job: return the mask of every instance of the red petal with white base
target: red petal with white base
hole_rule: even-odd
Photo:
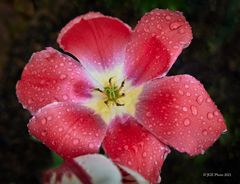
[[[168,10],[163,10],[155,9],[149,13],[145,14],[139,22],[134,31],[131,41],[127,47],[127,56],[125,61],[125,65],[126,75],[136,83],[141,83],[145,81],[150,80],[156,77],[164,76],[171,67],[176,60],[178,56],[182,51],[186,47],[190,44],[192,37],[192,33],[191,28],[189,24],[185,19],[182,13]]]
[[[145,178],[153,183],[157,183],[159,176],[159,172],[166,156],[169,152],[169,149],[165,145],[161,143],[152,135],[147,131],[134,119],[130,117],[126,122],[122,123],[118,116],[110,125],[105,138],[103,142],[103,147],[106,153],[112,160],[118,164],[126,166],[131,169],[134,170],[140,174]]]
[[[61,156],[66,159],[75,157],[81,155],[85,154],[98,152],[99,148],[104,137],[105,136],[106,126],[101,118],[92,111],[84,107],[79,104],[68,103],[62,102],[57,102],[46,106],[39,110],[36,114],[30,121],[28,125],[29,131],[32,135],[45,144],[51,149]]]
[[[23,106],[29,110],[34,113],[40,108],[52,102],[57,101],[65,101],[78,102],[87,98],[92,97],[90,93],[93,87],[93,83],[86,73],[81,65],[77,62],[68,56],[60,53],[52,48],[47,48],[47,49],[36,53],[32,56],[29,62],[24,69],[21,79],[17,84],[16,88],[18,97]]]
[[[88,155],[80,156],[66,162],[58,168],[50,170],[45,173],[44,174],[44,184],[53,184],[57,183],[62,184],[75,184],[79,183],[90,184],[120,184],[121,182],[121,176],[120,172],[116,166],[114,165],[112,161],[101,155],[97,154],[90,154]],[[75,179],[75,183],[73,182]]]
[[[104,70],[112,67],[123,62],[124,58],[125,48],[126,45],[129,40],[131,31],[129,27],[119,20],[115,18],[110,17],[101,15],[97,16],[87,16],[88,14],[82,16],[76,21],[72,21],[65,26],[61,32],[58,38],[58,42],[61,48],[66,51],[72,54],[78,58],[84,67],[86,67],[89,71],[93,70],[98,71]]]
[[[136,107],[136,119],[146,128],[164,143],[173,147],[182,152],[186,152],[191,155],[196,155],[202,153],[216,141],[221,134],[226,128],[223,117],[205,90],[202,84],[193,77],[188,75],[179,75],[177,76],[160,78],[146,84],[139,98],[139,102]]]

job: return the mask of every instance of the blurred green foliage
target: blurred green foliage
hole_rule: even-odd
[[[134,27],[144,13],[155,8],[165,8],[182,11],[192,26],[194,37],[191,45],[180,56],[168,75],[173,75],[185,73],[191,74],[200,80],[223,113],[229,130],[203,155],[191,158],[186,155],[174,151],[168,156],[163,166],[161,175],[163,184],[206,184],[221,183],[232,184],[239,183],[240,159],[239,147],[240,143],[240,110],[238,106],[240,102],[239,94],[240,90],[240,22],[240,0],[234,0],[144,0],[127,0],[123,1],[109,0],[60,0],[56,1],[42,0],[0,0],[0,38],[1,42],[0,57],[0,121],[0,137],[1,149],[0,158],[1,162],[0,171],[0,183],[39,183],[42,171],[54,163],[54,167],[62,161],[55,155],[52,157],[52,153],[42,144],[29,139],[26,125],[30,115],[18,104],[15,94],[15,85],[25,65],[33,52],[40,50],[47,46],[51,46],[59,49],[56,40],[59,31],[67,22],[76,16],[91,11],[99,11],[105,14],[117,17]],[[202,173],[231,173],[232,177],[204,177]]]

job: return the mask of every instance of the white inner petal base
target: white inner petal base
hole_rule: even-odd
[[[123,105],[119,106],[111,102],[107,104],[106,103],[107,98],[106,94],[96,90],[93,90],[91,99],[85,101],[83,105],[93,110],[97,114],[101,116],[104,121],[108,124],[109,124],[114,117],[119,116],[126,114],[133,116],[135,115],[135,107],[138,101],[138,98],[141,92],[142,92],[143,86],[133,86],[129,80],[123,78],[123,67],[120,65],[104,72],[98,73],[100,72],[94,72],[92,73],[95,78],[100,84],[100,86],[96,86],[96,88],[98,88],[103,91],[104,91],[104,87],[108,87],[110,85],[109,83],[109,79],[112,78],[111,83],[119,87],[120,87],[123,81],[124,81],[124,86],[121,90],[121,94],[125,95],[121,97],[118,100],[119,103]]]

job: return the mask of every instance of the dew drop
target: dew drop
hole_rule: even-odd
[[[213,119],[213,113],[209,112],[207,113],[207,117],[209,120]]]
[[[197,107],[192,105],[190,108],[191,108],[191,111],[193,115],[197,115],[198,113]]]
[[[218,111],[214,111],[214,115],[217,116],[219,115]]]
[[[174,81],[176,82],[180,82],[180,78],[178,77],[174,77]]]
[[[128,165],[132,165],[132,162],[130,161],[128,161]]]
[[[43,136],[46,136],[46,130],[45,130],[41,132],[42,137]]]
[[[94,146],[91,142],[89,145],[89,148],[94,148]]]
[[[151,117],[151,112],[147,112],[146,115],[147,117]]]
[[[171,30],[175,30],[179,28],[181,26],[180,22],[173,22],[175,23],[171,23],[169,27]]]
[[[124,147],[125,150],[128,150],[128,146],[126,144]]]
[[[196,98],[198,99],[196,100],[199,105],[201,105],[203,103],[203,99],[204,100],[202,95],[200,95]]]
[[[166,20],[171,20],[171,16],[167,15],[165,17]]]
[[[186,96],[190,97],[188,96],[190,96],[192,95],[188,92],[187,91]]]
[[[182,90],[178,90],[178,92],[181,96],[182,95],[184,94]]]
[[[185,113],[186,112],[188,111],[187,107],[184,106],[182,109]]]
[[[63,95],[63,100],[67,100],[68,98],[68,96],[67,95]]]
[[[49,120],[52,120],[52,116],[48,116],[47,119],[47,120],[51,121]]]
[[[58,129],[59,132],[63,131],[63,129],[64,128],[60,127]]]
[[[202,132],[202,135],[206,136],[208,133],[206,129],[205,128]]]
[[[144,151],[142,156],[145,157],[147,156],[147,153],[145,152]]]
[[[180,34],[184,34],[185,32],[184,28],[180,28],[178,31]]]
[[[187,118],[186,118],[183,123],[184,123],[185,126],[189,126],[191,123],[189,119]]]
[[[42,125],[45,125],[47,121],[46,117],[45,119],[44,117],[41,121]]]
[[[206,100],[207,103],[210,103],[211,101],[210,97],[209,99],[208,97]]]
[[[61,80],[65,79],[66,77],[67,79],[67,75],[63,74],[61,74],[60,77]]]
[[[76,145],[80,142],[79,141],[78,139],[74,139],[73,142],[74,145]],[[90,145],[89,143],[89,146],[91,149]]]

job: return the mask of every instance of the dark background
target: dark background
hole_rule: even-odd
[[[224,115],[229,131],[223,135],[205,154],[192,158],[184,154],[173,151],[167,158],[162,169],[162,184],[212,184],[216,183],[233,184],[240,183],[240,169],[239,165],[240,155],[240,116],[239,99],[240,86],[240,0],[147,0],[143,1],[139,0],[97,0],[93,1],[81,0],[60,0],[56,1],[38,0],[0,0],[0,7],[0,131],[0,183],[7,183],[12,184],[16,183],[33,184],[40,182],[41,172],[53,165],[53,158],[51,153],[46,147],[30,138],[26,127],[30,114],[19,104],[15,94],[15,85],[32,53],[50,46],[59,49],[56,40],[59,31],[67,22],[76,16],[91,11],[99,11],[105,14],[117,17],[134,27],[139,19],[148,11],[154,8],[166,8],[183,11],[193,30],[193,42],[180,56],[168,75],[173,75],[187,73],[193,75],[202,82]],[[230,173],[232,177],[203,177],[204,173],[222,174]]]

